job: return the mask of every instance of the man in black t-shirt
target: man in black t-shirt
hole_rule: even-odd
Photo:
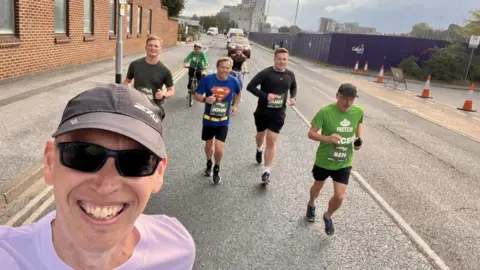
[[[265,163],[262,178],[262,184],[270,184],[270,171],[276,150],[276,141],[279,133],[284,124],[288,90],[290,93],[289,105],[293,106],[296,102],[297,87],[294,73],[286,68],[288,61],[288,50],[281,48],[275,51],[274,65],[265,69],[260,72],[251,80],[246,89],[259,98],[257,107],[254,113],[255,123],[257,129],[256,140],[257,145],[256,160],[260,165],[262,158],[263,150],[262,146],[266,136]],[[260,85],[260,89],[256,88]]]
[[[147,55],[130,63],[124,83],[124,85],[129,85],[133,79],[133,87],[146,95],[160,107],[163,114],[161,117],[162,121],[165,116],[163,105],[164,105],[164,99],[166,99],[174,96],[173,78],[169,69],[159,60],[159,56],[161,49],[161,41],[158,37],[152,36],[146,39],[146,51]],[[165,84],[167,89],[164,93],[162,89]]]

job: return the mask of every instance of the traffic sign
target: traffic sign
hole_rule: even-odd
[[[469,48],[473,48],[474,49],[478,48],[478,47],[480,44],[480,36],[471,36],[469,44]]]

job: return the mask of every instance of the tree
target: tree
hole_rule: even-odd
[[[199,20],[199,17],[195,14],[190,18],[193,20]]]
[[[181,13],[185,6],[185,0],[162,0],[161,2],[163,6],[167,7],[168,9],[168,16],[171,17],[178,17],[180,13]]]
[[[278,31],[280,33],[289,33],[290,31],[290,27],[286,26],[283,26],[279,28]]]
[[[470,35],[480,36],[480,10],[475,10],[477,11],[470,11],[471,17],[472,18],[467,21],[467,25],[465,27],[466,32]]]
[[[301,32],[301,30],[298,26],[294,25],[292,25],[291,27],[290,25],[289,32],[293,34],[297,34],[297,33]]]

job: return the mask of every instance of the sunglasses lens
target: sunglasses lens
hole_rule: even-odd
[[[117,162],[120,170],[124,176],[134,177],[147,176],[153,174],[160,159],[148,151],[136,150],[131,151],[126,151],[119,153]]]
[[[68,167],[77,170],[85,172],[94,172],[101,166],[105,159],[105,151],[101,147],[94,145],[90,144],[76,143],[65,143],[61,149],[61,159],[63,164]]]

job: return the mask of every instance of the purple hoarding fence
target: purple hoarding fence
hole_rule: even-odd
[[[294,35],[282,33],[265,33],[251,32],[249,36],[251,40],[268,47],[271,48],[273,43],[277,44],[283,39],[286,47],[294,55],[324,62],[329,64],[353,68],[357,60],[360,62],[360,67],[363,68],[367,60],[370,70],[379,70],[383,64],[386,70],[389,70],[391,66],[398,66],[403,59],[412,55],[419,57],[419,63],[428,60],[428,55],[423,53],[429,48],[446,46],[446,41],[394,36],[366,35],[356,34],[334,33],[301,33]]]

